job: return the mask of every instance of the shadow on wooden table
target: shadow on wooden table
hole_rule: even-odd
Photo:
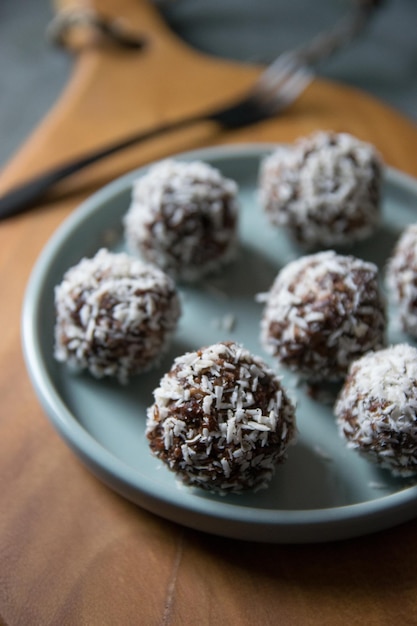
[[[271,545],[236,541],[187,532],[183,561],[183,584],[196,586],[195,562],[202,562],[200,599],[212,595],[214,602],[218,593],[221,598],[221,607],[227,601],[238,619],[235,623],[250,623],[250,615],[256,603],[257,623],[270,624],[354,624],[362,622],[369,624],[415,623],[410,616],[415,615],[414,592],[417,586],[417,570],[415,566],[415,557],[417,549],[417,522],[413,521],[387,531],[360,538],[323,544],[297,545]],[[215,615],[215,609],[211,608],[212,618],[208,623],[222,622],[222,614]],[[406,552],[398,550],[398,542],[408,547]]]

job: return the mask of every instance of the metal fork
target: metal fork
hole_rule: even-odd
[[[0,198],[0,219],[12,216],[34,206],[54,184],[84,168],[102,159],[129,147],[167,132],[179,129],[204,121],[212,121],[225,129],[235,129],[247,126],[269,118],[281,112],[297,99],[313,79],[314,75],[309,67],[328,57],[348,42],[363,29],[373,10],[381,3],[376,0],[360,0],[354,12],[335,26],[298,49],[281,54],[260,76],[249,93],[237,101],[225,106],[161,125],[155,128],[133,134],[123,139],[56,167],[14,188]]]

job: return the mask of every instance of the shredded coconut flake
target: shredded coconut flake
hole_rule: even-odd
[[[155,390],[155,404],[148,410],[147,433],[153,453],[166,462],[186,483],[219,492],[240,492],[244,489],[255,489],[268,484],[277,464],[286,458],[287,448],[295,439],[296,431],[294,409],[277,377],[264,363],[241,346],[230,341],[213,345],[177,358],[171,370],[161,380],[160,387]],[[177,437],[173,425],[177,421],[187,423],[187,439],[184,434],[182,425]],[[182,391],[182,397],[178,398],[177,393],[171,393],[179,387]],[[177,379],[181,385],[173,384]],[[166,429],[171,433],[167,438]]]
[[[79,370],[87,369],[94,377],[114,376],[124,383],[132,375],[152,367],[166,349],[177,324],[180,313],[180,305],[174,282],[160,270],[122,253],[115,254],[101,248],[92,259],[85,258],[67,271],[61,283],[55,290],[56,321],[55,328],[55,357],[58,361],[65,362],[72,368]]]
[[[417,224],[410,224],[403,232],[397,243],[392,256],[388,263],[387,268],[386,281],[389,293],[398,307],[399,322],[403,330],[413,337],[417,339]]]
[[[193,281],[216,270],[235,256],[237,244],[237,229],[238,213],[237,186],[235,182],[222,176],[218,170],[201,161],[183,162],[167,159],[153,166],[148,172],[134,183],[131,205],[124,219],[125,234],[128,246],[132,252],[141,254],[146,260],[154,263],[176,278],[189,281]]]
[[[280,271],[268,295],[261,322],[261,341],[266,351],[275,356],[286,366],[311,380],[336,380],[344,377],[350,362],[370,350],[383,347],[385,343],[385,303],[379,288],[377,267],[373,264],[351,256],[338,255],[333,251],[327,251],[304,256],[288,264]]]
[[[368,459],[392,471],[393,475],[408,476],[417,474],[417,349],[406,344],[399,344],[383,350],[367,354],[352,364],[349,374],[335,406],[335,411],[341,436],[346,440],[348,447],[357,450]]]
[[[332,246],[349,243],[369,236],[374,232],[380,218],[380,203],[382,171],[382,162],[374,147],[348,134],[321,131],[298,141],[292,146],[278,148],[262,162],[260,176],[260,200],[273,224],[288,228],[297,241],[306,246]]]

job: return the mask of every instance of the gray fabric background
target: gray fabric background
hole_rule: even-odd
[[[213,55],[250,62],[269,62],[282,51],[302,43],[343,15],[349,6],[349,0],[224,0],[174,0],[164,3],[161,9],[173,29],[193,46]],[[53,14],[49,0],[0,0],[0,166],[6,162],[40,120],[59,95],[71,72],[72,60],[66,53],[51,46],[45,36],[45,28]],[[394,106],[417,121],[417,0],[386,0],[365,36],[319,68],[320,75],[341,81],[365,90]]]

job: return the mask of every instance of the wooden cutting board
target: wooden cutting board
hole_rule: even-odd
[[[38,209],[0,223],[0,325],[3,331],[0,347],[0,623],[25,625],[68,624],[86,625],[175,624],[355,624],[365,619],[367,624],[417,623],[417,521],[364,539],[318,546],[267,546],[226,540],[183,529],[135,507],[107,489],[86,471],[49,425],[29,383],[21,355],[19,319],[24,288],[36,258],[52,232],[85,196],[123,172],[172,153],[220,143],[289,141],[320,128],[348,131],[375,144],[389,164],[417,176],[417,127],[397,113],[359,91],[318,79],[282,116],[243,130],[222,133],[207,123],[140,145],[98,164],[62,183]],[[51,165],[129,133],[218,104],[246,90],[259,73],[259,69],[204,56],[182,43],[165,25],[152,5],[144,0],[96,0],[91,4],[107,15],[122,17],[132,30],[144,33],[149,43],[143,51],[130,52],[87,36],[76,53],[74,72],[58,102],[1,174],[0,188],[4,190]]]

